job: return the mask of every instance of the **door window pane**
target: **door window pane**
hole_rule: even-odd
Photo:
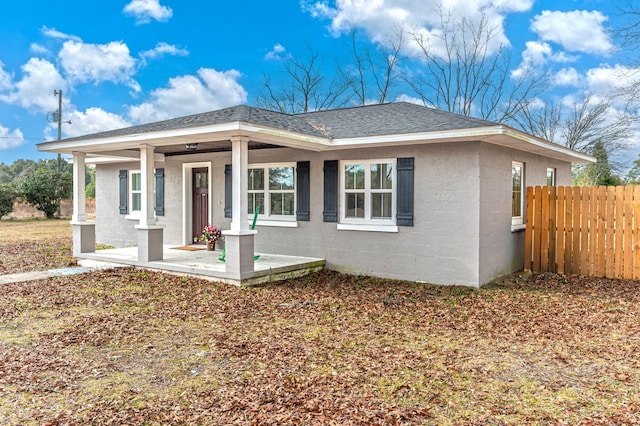
[[[208,187],[208,172],[196,172],[195,177],[196,183],[196,188],[201,189],[207,189]]]

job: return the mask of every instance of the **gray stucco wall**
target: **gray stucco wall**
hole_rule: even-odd
[[[522,269],[524,261],[524,229],[511,231],[511,167],[512,161],[524,162],[524,186],[546,185],[546,168],[556,168],[556,184],[561,186],[570,185],[571,177],[571,164],[559,160],[483,143],[480,147],[481,178],[480,195],[481,204],[480,217],[479,283],[484,284],[501,275],[508,274]]]
[[[319,257],[327,259],[327,268],[344,272],[443,284],[479,285],[508,270],[522,266],[522,257],[516,254],[522,245],[521,233],[511,233],[511,160],[525,161],[527,185],[533,182],[545,183],[546,167],[558,167],[558,184],[568,181],[569,171],[567,163],[553,162],[515,151],[480,143],[451,143],[319,153],[284,148],[249,151],[249,163],[265,163],[310,161],[311,185],[311,217],[309,222],[300,221],[297,228],[258,226],[255,241],[256,252]],[[323,223],[323,161],[331,160],[394,158],[415,157],[414,227],[399,227],[398,233],[338,230],[335,223]],[[171,157],[155,166],[165,168],[165,217],[158,217],[158,224],[165,226],[164,244],[186,244],[183,228],[183,163],[210,162],[212,174],[211,203],[211,222],[227,230],[231,220],[224,218],[224,165],[231,162],[230,152]],[[138,163],[97,165],[97,215],[96,242],[117,246],[135,245],[135,220],[128,220],[118,212],[118,169],[138,170]]]

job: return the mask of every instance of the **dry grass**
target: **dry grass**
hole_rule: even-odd
[[[5,221],[0,221],[0,274],[7,274],[56,268],[69,266],[75,263],[72,257],[71,226],[67,220],[51,220],[33,219],[35,220]]]
[[[133,269],[103,272],[0,286],[0,424],[16,425],[67,424],[483,424],[639,424],[640,365],[640,282],[545,275],[512,278],[478,291],[465,288],[424,285],[323,272],[295,280],[254,288],[241,288]]]

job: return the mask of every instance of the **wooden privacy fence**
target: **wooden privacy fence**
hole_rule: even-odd
[[[640,186],[592,187],[538,187],[527,187],[525,250],[525,269],[537,272],[551,272],[613,278],[640,279]]]

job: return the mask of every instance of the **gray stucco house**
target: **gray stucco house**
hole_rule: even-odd
[[[225,229],[227,257],[223,275],[241,281],[254,275],[254,252],[323,258],[327,268],[344,272],[433,283],[479,286],[498,276],[523,268],[524,233],[523,228],[525,187],[535,185],[570,185],[571,163],[593,162],[593,158],[500,124],[407,103],[391,103],[298,114],[286,114],[245,106],[240,106],[38,145],[41,151],[72,154],[74,162],[74,253],[79,258],[92,256],[96,242],[119,247],[136,246],[139,262],[163,262],[163,247],[189,245],[207,222]],[[96,163],[96,222],[87,222],[84,207],[84,163]],[[256,207],[259,213],[255,232],[249,228]]]

